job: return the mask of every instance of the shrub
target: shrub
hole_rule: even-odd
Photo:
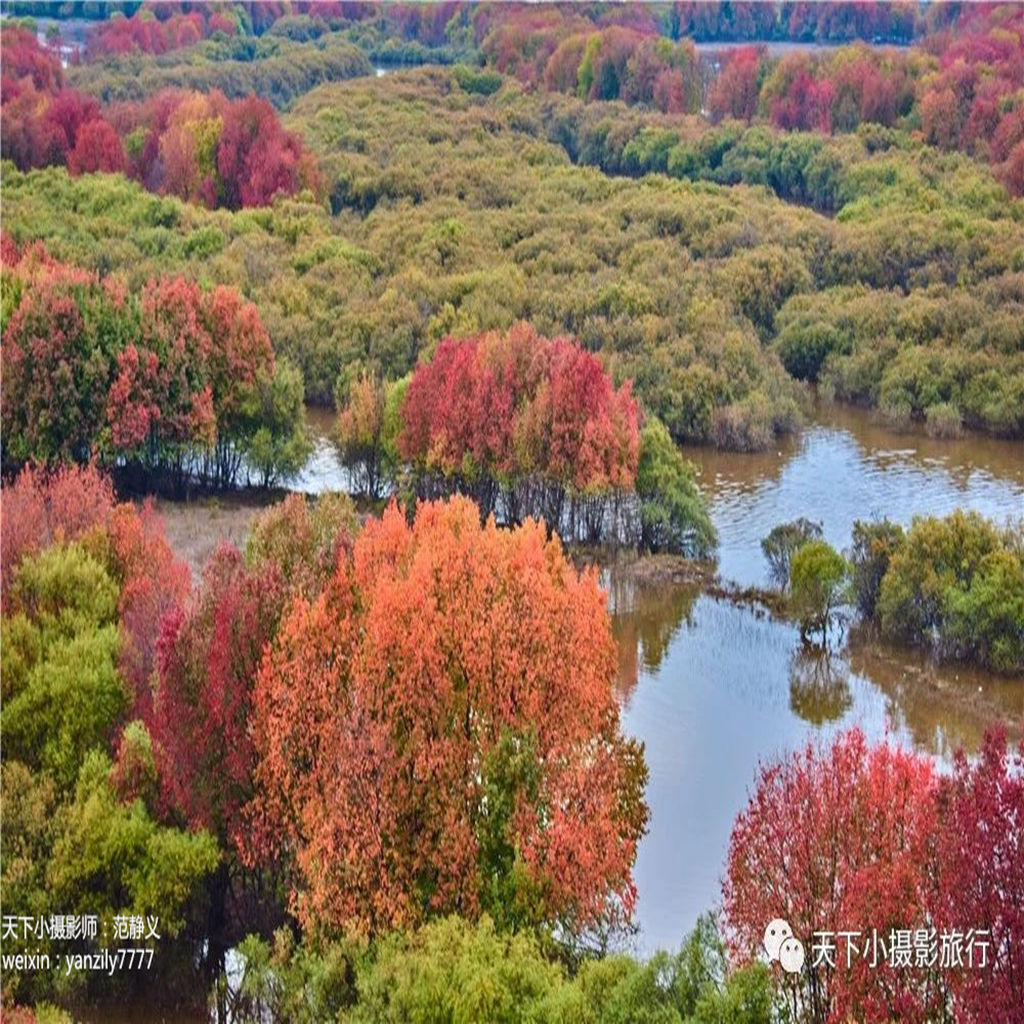
[[[961,434],[962,418],[960,412],[953,403],[938,403],[927,408],[925,415],[926,430],[930,436],[941,438],[956,438]]]
[[[944,620],[941,627],[941,641],[943,652],[949,656],[978,662],[1000,672],[1011,673],[1024,673],[1024,562],[1019,555],[1007,550],[1000,550],[984,555],[967,588],[957,588],[948,592],[944,604]]]
[[[852,534],[851,569],[853,591],[858,610],[864,616],[870,618],[874,616],[882,582],[894,553],[899,550],[905,539],[903,528],[898,524],[884,519],[878,522],[854,521]]]
[[[845,559],[822,539],[808,541],[795,550],[791,558],[789,580],[790,606],[797,616],[803,633],[819,630],[827,636],[829,622],[836,607],[845,602],[849,567]]]
[[[915,519],[904,543],[892,556],[880,590],[877,611],[884,633],[913,644],[931,645],[941,631],[947,597],[951,590],[968,588],[983,558],[1000,547],[999,534],[993,525],[976,513],[957,511],[945,519],[926,517]]]
[[[877,555],[854,556],[864,574],[865,606],[870,604],[871,589],[884,562],[889,561],[876,596],[875,615],[886,635],[910,644],[931,648],[941,657],[977,661],[1000,672],[1018,672],[1024,664],[1024,549],[1019,524],[1002,532],[978,514],[958,510],[944,519],[929,517],[915,519],[903,542],[891,527],[874,538]]]
[[[822,525],[803,518],[799,518],[790,522],[777,525],[761,542],[761,548],[768,562],[771,577],[779,585],[784,587],[789,583],[791,560],[795,552],[805,544],[812,540],[820,539],[822,535]]]

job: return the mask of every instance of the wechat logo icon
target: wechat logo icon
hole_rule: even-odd
[[[769,922],[765,930],[763,944],[770,962],[778,960],[785,971],[791,974],[799,973],[804,965],[805,955],[802,943],[795,937],[789,924],[780,917]]]

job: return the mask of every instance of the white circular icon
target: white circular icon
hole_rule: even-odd
[[[793,934],[792,930],[786,921],[782,919],[774,919],[767,925],[764,936],[764,946],[770,961],[778,960],[781,945],[787,938],[791,938]]]
[[[787,973],[794,974],[800,972],[805,962],[805,953],[802,943],[796,938],[791,936],[783,941],[779,949],[779,960],[783,968]]]

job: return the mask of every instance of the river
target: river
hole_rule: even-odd
[[[640,930],[633,947],[642,954],[677,946],[700,914],[718,902],[730,830],[749,793],[759,763],[856,724],[872,739],[884,738],[934,754],[946,766],[957,746],[976,751],[986,724],[997,716],[1018,723],[1024,720],[1024,680],[1009,680],[964,667],[936,667],[913,653],[892,648],[853,628],[830,655],[802,647],[796,628],[757,609],[710,597],[690,586],[638,583],[634,574],[611,569],[606,575],[615,632],[620,645],[619,693],[625,730],[645,742],[649,769],[650,825],[635,862]],[[697,465],[719,535],[719,571],[723,579],[752,587],[768,583],[760,541],[777,523],[803,515],[821,522],[825,538],[838,547],[848,546],[853,520],[885,515],[908,525],[914,515],[945,514],[958,507],[973,509],[1000,522],[1024,515],[1024,444],[970,435],[955,441],[934,440],[921,433],[895,433],[877,424],[869,412],[831,405],[818,410],[806,429],[766,453],[741,454],[689,447],[684,453]],[[318,447],[297,484],[304,491],[343,487],[347,479],[327,438],[332,417],[317,411],[309,416]]]

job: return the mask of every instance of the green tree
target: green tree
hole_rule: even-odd
[[[803,544],[793,553],[790,565],[790,606],[798,618],[803,636],[812,631],[821,631],[826,638],[833,611],[846,600],[849,566],[845,559],[824,540],[816,539]]]
[[[712,914],[702,916],[678,953],[657,952],[646,962],[624,954],[584,960],[574,976],[551,955],[550,942],[528,930],[504,933],[486,915],[474,925],[456,916],[436,920],[411,933],[392,933],[367,947],[348,940],[325,946],[309,941],[297,946],[289,931],[275,933],[273,944],[251,935],[239,946],[246,962],[232,1002],[236,1021],[310,1022],[331,1018],[358,1024],[362,1022],[470,1022],[625,1024],[765,1024],[775,1018],[770,971],[760,962],[732,971]]]
[[[255,428],[241,443],[248,464],[255,472],[261,485],[267,488],[289,478],[301,470],[312,450],[312,443],[304,423],[303,382],[301,371],[286,359],[279,358],[271,375],[264,375],[248,400],[251,406],[250,415]]]
[[[46,872],[47,891],[54,912],[95,913],[108,918],[119,912],[160,918],[161,936],[176,937],[185,926],[189,905],[202,882],[216,868],[220,856],[214,839],[206,832],[190,833],[160,826],[152,820],[140,799],[126,804],[119,801],[110,784],[111,762],[101,751],[91,751],[84,760],[71,801],[58,811],[56,836]]]
[[[337,421],[336,434],[339,452],[343,463],[351,470],[353,486],[357,492],[375,500],[381,497],[395,465],[391,457],[397,432],[390,436],[388,415],[391,393],[396,386],[387,384],[375,375],[364,373],[346,387]]]
[[[946,518],[924,517],[915,519],[902,546],[892,555],[879,592],[877,612],[883,631],[891,637],[912,644],[931,645],[943,630],[950,592],[956,589],[967,590],[983,559],[1002,545],[996,527],[977,513],[958,510]]]
[[[3,618],[3,645],[4,653],[2,725],[5,757],[20,760],[34,770],[45,770],[63,786],[72,784],[87,750],[105,743],[117,719],[128,707],[128,693],[115,664],[120,644],[117,621],[118,589],[101,563],[77,543],[66,546],[54,546],[21,561],[11,587],[9,612]]]
[[[900,525],[887,519],[876,522],[855,521],[852,530],[852,548],[850,553],[852,586],[858,610],[863,615],[870,618],[874,615],[882,582],[893,554],[900,549],[905,539],[904,530]]]
[[[820,539],[822,534],[822,526],[803,517],[792,521],[775,526],[761,542],[761,548],[768,562],[772,579],[781,586],[786,586],[790,579],[790,566],[791,560],[796,551],[811,540]]]
[[[683,553],[696,557],[707,557],[717,542],[716,531],[710,519],[705,502],[697,486],[692,465],[686,462],[663,423],[656,417],[650,415],[643,426],[636,481],[637,496],[640,502],[641,544],[651,551],[664,550]]]
[[[1019,556],[1008,550],[999,550],[983,557],[967,589],[953,589],[946,595],[942,638],[945,651],[952,656],[973,659],[997,671],[1008,673],[1024,673],[1024,564]]]

